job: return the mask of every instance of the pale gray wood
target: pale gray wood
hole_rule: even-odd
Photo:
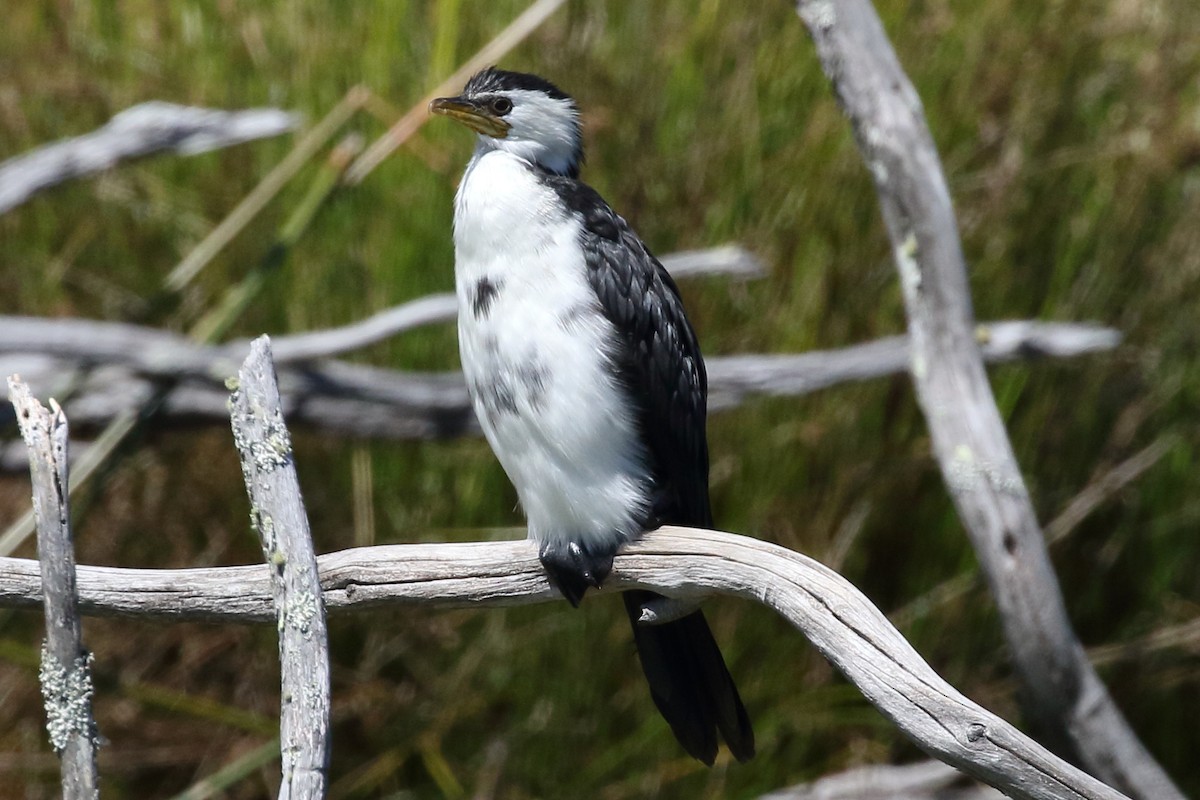
[[[702,276],[719,275],[742,281],[758,279],[767,276],[767,266],[753,253],[735,242],[713,247],[675,252],[659,257],[660,262],[664,267],[676,280]]]
[[[919,97],[900,64],[869,0],[799,0],[797,8],[816,45],[817,55],[852,126],[856,142],[875,183],[899,275],[911,339],[910,370],[944,478],[969,535],[997,604],[1030,721],[1056,750],[1071,754],[1094,774],[1140,798],[1160,800],[1181,799],[1182,795],[1134,734],[1088,661],[1071,625],[1030,498],[993,397],[976,340],[969,286],[952,202]]]
[[[209,377],[221,380],[235,370],[250,346],[246,339],[222,345],[203,345],[175,332],[124,323],[79,319],[12,316],[0,318],[0,353],[58,356],[96,364],[126,364],[148,375],[168,377]],[[425,325],[453,322],[457,314],[457,302],[452,293],[428,295],[381,311],[364,319],[334,328],[274,337],[272,348],[276,365],[329,358],[358,350]],[[735,243],[665,255],[661,261],[676,279],[723,276],[744,280],[765,276],[766,268],[756,256]]]
[[[760,796],[759,800],[1000,800],[1004,796],[995,789],[973,781],[957,769],[939,761],[928,761],[898,766],[886,765],[874,765],[855,767],[805,784],[776,791]]]
[[[39,674],[51,744],[61,760],[62,796],[68,800],[90,800],[99,796],[96,763],[97,731],[92,711],[91,655],[82,647],[82,626],[77,602],[75,564],[67,496],[68,478],[68,425],[62,411],[52,399],[47,411],[17,376],[8,378],[10,399],[16,411],[21,432],[29,452],[37,535],[38,560],[46,626]]]
[[[224,377],[233,373],[246,349],[203,347],[170,332],[115,323],[0,316],[0,355],[0,370],[19,370],[39,394],[72,390],[67,409],[75,426],[98,426],[154,395],[153,378],[178,382],[157,417],[168,424],[210,423],[227,417]],[[439,439],[479,432],[461,373],[406,373],[332,360],[308,364],[280,364],[278,375],[288,422],[360,438]],[[709,356],[710,410],[733,409],[756,395],[796,396],[852,381],[860,381],[903,372],[910,362],[908,337],[896,336],[844,348],[798,354]],[[1121,334],[1113,329],[1083,324],[1004,321],[977,326],[985,359],[994,363],[1037,357],[1066,358],[1110,350],[1119,345]],[[2,465],[21,464],[16,453],[0,461]],[[282,338],[286,349],[298,338],[304,336]],[[102,365],[85,371],[89,363]]]
[[[961,695],[933,671],[864,595],[833,571],[811,559],[768,542],[728,533],[671,527],[652,532],[617,555],[612,578],[599,596],[638,586],[693,602],[712,593],[728,594],[763,603],[788,619],[885,715],[926,752],[1017,798],[1119,798],[1124,796],[1064,762],[1002,720]],[[394,545],[354,549],[320,556],[318,562],[327,608],[333,612],[402,604],[443,607],[512,606],[559,598],[547,581],[532,542],[522,541]],[[273,620],[269,581],[260,568],[236,567],[161,571],[84,567],[79,572],[80,601],[86,613],[250,622]],[[0,558],[0,605],[26,605],[37,602],[36,564],[22,559]]]
[[[122,111],[96,131],[48,145],[0,163],[0,214],[20,205],[39,192],[63,182],[112,168],[120,162],[166,151],[188,155],[282,134],[296,128],[300,121],[296,115],[270,108],[228,111],[183,106],[159,101],[149,101]]]
[[[276,364],[327,358],[358,350],[421,326],[454,321],[457,316],[457,300],[451,292],[428,296],[382,311],[363,320],[340,327],[275,338],[273,345]],[[660,260],[676,280],[704,276],[726,276],[741,280],[759,278],[766,274],[765,265],[753,254],[736,244],[728,244],[711,248],[669,254]],[[244,344],[233,344],[222,349],[228,350],[244,349]]]
[[[230,401],[231,424],[251,505],[251,522],[261,542],[271,584],[279,640],[281,687],[280,741],[282,777],[279,800],[318,800],[325,796],[330,750],[330,673],[325,609],[310,530],[293,459],[290,436],[284,421],[268,336],[256,338],[238,376]]]

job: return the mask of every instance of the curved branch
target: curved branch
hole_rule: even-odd
[[[959,694],[930,668],[878,610],[850,582],[814,560],[770,543],[729,533],[664,527],[619,553],[605,595],[614,589],[647,588],[678,597],[695,599],[715,592],[756,600],[784,615],[882,712],[928,753],[1018,798],[1114,800],[1123,796],[1051,754],[1007,723]],[[411,544],[352,549],[318,557],[322,589],[330,613],[400,603],[446,607],[518,605],[547,601],[558,596],[546,580],[533,544],[525,540],[458,544]],[[269,580],[260,567],[142,570],[81,566],[78,580],[81,606],[87,613],[136,615],[246,622],[274,621]],[[40,600],[36,561],[0,558],[0,605],[34,605]]]

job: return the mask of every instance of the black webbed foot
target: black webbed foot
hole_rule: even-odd
[[[611,572],[616,546],[598,549],[585,547],[581,543],[555,540],[541,543],[539,558],[551,582],[574,607],[578,607],[588,587],[599,587]]]

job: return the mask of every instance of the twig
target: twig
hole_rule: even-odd
[[[825,776],[813,782],[761,795],[759,800],[895,800],[899,798],[906,800],[1002,800],[1002,795],[994,789],[976,783],[954,767],[938,761],[926,761],[901,766],[879,765],[856,767],[837,774]]]
[[[77,600],[75,566],[67,497],[68,475],[68,430],[66,417],[52,399],[49,412],[38,402],[19,378],[13,376],[8,379],[10,400],[15,408],[24,440],[29,450],[46,629],[39,673],[51,745],[61,759],[62,793],[67,800],[87,800],[98,797],[96,761],[97,732],[91,708],[92,684],[90,672],[91,656],[82,646],[82,629]]]
[[[1031,721],[1060,751],[1073,753],[1095,774],[1139,798],[1182,799],[1182,794],[1133,733],[1090,664],[1070,624],[1036,516],[1000,416],[974,338],[973,311],[955,215],[936,149],[926,124],[919,97],[899,63],[879,19],[868,0],[798,0],[798,10],[815,43],[819,59],[852,126],[859,150],[874,179],[900,278],[912,340],[911,373],[943,476],[969,535],[996,602]]]
[[[686,279],[699,276],[722,275],[743,281],[759,279],[767,275],[767,268],[754,253],[735,243],[730,243],[713,247],[676,252],[659,257],[660,262],[675,279]]]
[[[0,214],[22,204],[35,194],[63,182],[114,167],[117,163],[165,151],[188,155],[282,134],[296,127],[299,118],[292,114],[271,108],[228,111],[183,106],[152,100],[124,110],[96,131],[41,147],[31,152],[0,163]]]
[[[763,603],[787,618],[887,717],[926,752],[1017,798],[1118,798],[1123,796],[1059,759],[1003,721],[962,696],[932,670],[863,594],[835,572],[807,557],[768,542],[728,533],[671,527],[652,532],[617,555],[612,577],[601,594],[638,587],[689,600],[716,593],[733,595]],[[333,613],[399,604],[441,607],[513,606],[547,601],[558,597],[547,581],[532,542],[520,541],[390,545],[346,550],[317,558],[327,608]],[[269,578],[256,566],[177,570],[147,570],[88,567],[79,570],[80,599],[84,612],[237,622],[274,621]],[[35,563],[24,559],[0,558],[0,606],[25,606],[39,601]]]
[[[291,440],[283,418],[268,338],[264,336],[252,343],[251,352],[240,371],[231,399],[232,428],[251,504],[251,522],[259,535],[270,576],[278,627],[281,674],[280,746],[282,761],[281,800],[318,800],[324,797],[329,759],[330,693],[329,658],[324,606],[310,531],[292,455]]]
[[[457,315],[457,299],[452,293],[431,295],[387,309],[360,321],[339,327],[280,337],[274,343],[277,364],[301,361],[312,361],[354,351],[388,339],[410,330],[432,324],[453,321]]]

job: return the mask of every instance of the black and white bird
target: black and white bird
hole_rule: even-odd
[[[578,177],[583,155],[579,111],[573,98],[539,76],[488,68],[471,77],[460,96],[433,100],[430,112],[450,117],[478,133],[476,146],[456,194],[454,223],[460,355],[475,410],[490,445],[516,489],[542,563],[555,587],[574,605],[608,576],[619,547],[663,523],[711,527],[706,426],[706,368],[673,280],[623,218]],[[642,607],[657,595],[633,590],[624,594],[639,655],[654,701],[687,753],[710,765],[718,754],[718,731],[737,760],[754,755],[753,733],[745,708],[704,617],[699,611],[659,626],[638,624]]]

